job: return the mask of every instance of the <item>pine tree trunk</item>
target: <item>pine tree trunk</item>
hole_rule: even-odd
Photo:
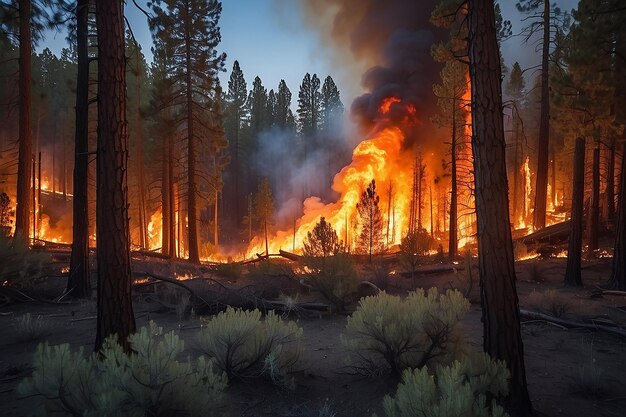
[[[505,157],[505,144],[502,111],[501,72],[499,49],[496,37],[494,5],[493,0],[468,0],[470,74],[472,97],[472,144],[475,179],[475,194],[480,278],[485,351],[494,358],[505,361],[511,373],[510,388],[506,406],[513,417],[532,416],[532,408],[527,389],[519,316],[519,310],[508,204],[508,190]]]
[[[616,144],[614,138],[610,144],[608,151],[606,181],[606,192],[605,192],[607,211],[607,220],[608,224],[613,225],[615,221],[615,158]]]
[[[89,0],[78,0],[76,11],[77,58],[78,62],[77,73],[75,119],[75,147],[73,181],[73,217],[72,246],[69,275],[67,289],[70,295],[79,298],[89,298],[91,294],[89,255],[89,225],[88,192],[89,172],[88,168],[89,122],[88,105],[89,97],[88,17],[89,13]]]
[[[512,215],[512,221],[515,227],[515,222],[517,221],[518,213],[519,179],[519,172],[520,168],[519,157],[519,116],[517,112],[517,107],[514,107],[514,137],[515,145],[513,169],[513,176]]]
[[[235,194],[234,196],[236,221],[235,221],[237,232],[241,231],[240,230],[242,217],[240,205],[241,201],[240,191],[239,187],[240,179],[239,149],[239,143],[240,117],[239,110],[237,108],[235,118],[235,143],[234,156],[233,161],[235,173],[234,177],[235,185]]]
[[[614,246],[613,267],[609,285],[611,288],[623,291],[626,291],[626,141],[623,146],[620,179],[619,201],[618,205],[615,242]]]
[[[128,220],[128,184],[127,180],[128,142],[126,115],[126,99],[124,31],[124,20],[122,4],[119,0],[99,0],[96,4],[96,13],[98,36],[98,100],[97,209],[96,222],[97,226],[98,300],[97,329],[95,349],[99,350],[107,337],[116,333],[125,350],[129,350],[127,338],[136,329],[131,296],[131,277],[129,225]]]
[[[139,62],[141,58],[137,57],[137,66],[135,69],[135,93],[136,97],[135,120],[134,119],[137,145],[136,149],[137,153],[137,158],[136,162],[137,166],[138,192],[138,207],[140,227],[140,246],[143,248],[149,248],[148,225],[145,191],[144,160],[143,133],[141,119],[141,85]],[[138,49],[136,54],[139,54]]]
[[[449,249],[448,251],[450,260],[456,259],[458,252],[458,206],[457,201],[458,197],[457,176],[457,135],[456,112],[456,99],[453,99],[452,118],[451,158],[451,190],[450,205],[449,234]]]
[[[565,284],[571,286],[582,286],[581,271],[581,263],[582,241],[584,218],[584,186],[585,156],[585,143],[584,138],[580,137],[576,139],[576,144],[574,158],[574,165],[572,195],[572,202],[569,240],[567,262],[565,277]]]
[[[600,147],[599,140],[596,139],[593,151],[592,183],[591,209],[589,212],[588,249],[590,257],[595,257],[599,243],[599,216],[600,208],[599,210],[600,188]]]
[[[168,150],[168,172],[167,176],[168,178],[169,200],[169,229],[163,232],[169,234],[169,252],[170,258],[175,258],[177,253],[177,247],[179,244],[176,231],[177,226],[176,215],[176,195],[175,188],[174,165],[174,138],[172,134],[168,138],[167,148]]]
[[[161,234],[161,254],[170,254],[170,212],[172,209],[170,205],[170,190],[171,192],[169,181],[169,134],[168,137],[163,143],[162,156],[161,190],[161,205],[162,209]]]
[[[15,213],[16,218],[15,225],[15,236],[21,235],[26,241],[30,235],[30,213],[31,209],[30,198],[32,155],[32,143],[31,120],[32,115],[31,98],[32,67],[31,56],[32,52],[31,33],[31,0],[19,0],[19,151],[17,185],[17,201]]]
[[[541,86],[541,100],[540,119],[537,168],[535,194],[534,217],[534,226],[536,230],[545,227],[546,221],[547,186],[549,162],[549,121],[550,113],[549,90],[549,63],[550,29],[551,24],[550,11],[550,1],[544,0],[543,25],[542,63]]]
[[[195,169],[196,159],[193,102],[192,68],[191,55],[192,42],[191,35],[191,22],[189,18],[191,5],[187,2],[185,29],[186,78],[186,84],[187,140],[188,144],[187,153],[187,206],[188,228],[188,260],[194,263],[199,263],[198,233],[197,228],[197,215],[196,174]]]

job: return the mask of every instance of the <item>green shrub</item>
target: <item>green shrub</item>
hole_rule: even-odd
[[[217,275],[234,281],[240,278],[243,271],[243,266],[239,263],[229,262],[231,263],[223,263],[217,264],[216,269],[216,273]]]
[[[32,280],[39,277],[43,268],[49,260],[48,255],[30,250],[25,240],[19,237],[13,238],[0,233],[0,284],[6,281],[10,285],[16,285],[23,288],[30,286]]]
[[[561,317],[571,309],[571,304],[567,296],[554,289],[550,289],[543,292],[539,292],[533,291],[529,296],[529,304],[544,313],[550,314],[555,317]]]
[[[494,361],[486,354],[482,353],[453,363],[448,366],[437,366],[434,375],[429,374],[427,367],[404,371],[401,382],[398,387],[395,396],[386,396],[384,400],[384,410],[388,417],[420,417],[424,416],[435,417],[503,417],[507,415],[502,407],[493,398],[490,402],[488,399],[504,395],[508,392],[508,381],[510,374],[503,361]]]
[[[353,301],[358,287],[357,274],[352,257],[348,254],[344,253],[340,253],[335,255],[323,258],[311,257],[304,257],[302,262],[303,266],[305,282],[315,291],[319,292],[325,300],[331,303],[334,308],[338,311],[344,311],[346,306]]]
[[[469,308],[469,302],[455,289],[440,295],[436,288],[431,288],[427,293],[422,289],[412,292],[405,299],[382,292],[374,296],[367,297],[361,300],[357,309],[348,320],[345,333],[341,338],[349,353],[349,366],[359,373],[377,375],[391,372],[398,378],[406,368],[419,368],[432,363],[448,363],[464,351],[465,346],[460,327],[460,321]]]
[[[202,351],[215,361],[216,366],[225,372],[229,377],[241,379],[254,378],[265,376],[278,385],[288,386],[290,381],[288,375],[298,361],[300,353],[299,341],[302,335],[302,330],[292,321],[285,321],[271,310],[262,321],[260,310],[248,311],[230,308],[205,321],[197,339],[199,347]]]
[[[42,340],[54,332],[54,324],[44,317],[40,316],[33,316],[29,313],[14,318],[13,326],[17,342],[37,342]]]
[[[128,337],[133,353],[125,353],[114,337],[107,339],[101,351],[85,357],[82,348],[72,353],[68,344],[53,346],[43,343],[38,346],[34,356],[34,373],[19,384],[18,393],[23,396],[32,396],[40,401],[35,408],[37,415],[51,415],[56,414],[78,416],[163,416],[184,415],[197,416],[216,415],[216,409],[222,399],[227,380],[225,375],[214,372],[212,363],[201,356],[197,361],[178,362],[176,358],[184,349],[184,343],[173,331],[165,334],[153,321],[141,329],[137,333]]]

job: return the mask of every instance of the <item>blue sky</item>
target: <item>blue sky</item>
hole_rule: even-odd
[[[281,78],[285,79],[293,95],[292,107],[297,99],[297,93],[302,78],[306,72],[315,73],[322,79],[327,75],[331,75],[336,81],[342,93],[342,101],[348,107],[355,95],[359,93],[358,84],[361,74],[351,74],[339,65],[332,62],[332,54],[328,53],[329,46],[319,45],[320,35],[302,22],[297,3],[308,0],[298,0],[277,2],[272,0],[223,0],[223,9],[221,23],[222,42],[219,49],[227,53],[226,72],[220,76],[225,90],[234,59],[239,61],[250,89],[255,76],[260,76],[266,89],[276,88]],[[524,68],[537,64],[539,59],[532,44],[524,45],[522,39],[518,37],[508,40],[503,46],[503,54],[506,62],[509,66],[517,59]],[[145,15],[129,1],[126,12],[128,19],[131,23],[134,34],[142,45],[147,58],[151,59],[150,49],[152,42]],[[514,32],[518,32],[525,24],[520,21],[523,17],[515,8],[516,0],[500,0],[504,18],[512,20]],[[58,54],[61,48],[66,46],[65,33],[48,33],[45,40],[37,49],[48,47]],[[577,5],[578,0],[558,0],[559,5],[564,9],[569,10]],[[138,0],[139,4],[145,6],[146,0]]]

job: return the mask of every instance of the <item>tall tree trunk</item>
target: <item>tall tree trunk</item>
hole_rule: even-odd
[[[218,217],[219,197],[219,193],[217,188],[216,186],[215,194],[214,215],[214,245],[216,249],[216,251],[219,247],[219,228]]]
[[[172,133],[168,138],[167,149],[168,147],[168,171],[167,175],[168,179],[169,197],[169,229],[163,233],[169,233],[169,254],[171,258],[176,257],[177,251],[177,246],[180,244],[177,239],[176,200],[174,169],[174,138]]]
[[[235,116],[235,132],[234,155],[233,162],[235,173],[234,177],[235,185],[235,190],[234,196],[236,221],[235,221],[237,233],[240,231],[242,217],[240,205],[241,201],[240,191],[239,187],[240,179],[239,149],[239,134],[241,119],[240,121],[241,116],[239,112],[241,110],[237,108]]]
[[[196,176],[195,167],[196,161],[193,101],[193,96],[191,50],[192,46],[191,31],[191,23],[190,18],[192,5],[187,2],[185,17],[185,45],[186,67],[186,85],[187,137],[188,141],[187,156],[187,186],[188,184],[187,197],[188,237],[188,257],[191,262],[199,263],[198,233],[197,228],[197,215]]]
[[[613,268],[609,283],[610,288],[626,291],[626,141],[623,147],[620,180],[619,200],[618,205],[615,242],[614,245]]]
[[[550,1],[544,0],[543,25],[542,63],[541,84],[541,98],[540,121],[538,144],[537,148],[538,152],[534,212],[534,226],[536,230],[545,227],[546,221],[547,188],[549,159],[549,121],[550,113],[549,90],[549,56],[551,20],[550,15]]]
[[[75,119],[75,147],[73,181],[73,217],[72,246],[69,275],[67,289],[70,295],[80,298],[89,298],[91,294],[89,259],[89,223],[88,200],[88,188],[89,174],[88,169],[89,119],[88,110],[89,80],[88,31],[89,0],[78,0],[76,11],[77,27],[77,56],[78,64],[77,73]]]
[[[161,205],[162,209],[161,234],[161,254],[170,254],[170,243],[171,245],[170,236],[170,212],[172,209],[170,205],[170,195],[169,172],[169,148],[168,144],[170,134],[163,143],[162,156],[161,190]]]
[[[589,213],[588,244],[589,256],[594,258],[599,245],[598,241],[599,235],[599,214],[600,184],[600,145],[599,138],[595,138],[595,142],[593,152],[592,181],[592,191],[591,204]]]
[[[147,209],[146,207],[144,165],[144,158],[143,133],[141,119],[141,87],[140,68],[139,45],[136,46],[138,56],[137,61],[137,65],[135,69],[135,93],[136,97],[135,118],[134,120],[137,145],[136,146],[137,158],[136,162],[137,166],[138,192],[138,207],[140,227],[140,246],[147,249],[149,246]]]
[[[581,271],[581,263],[582,241],[584,218],[584,182],[585,160],[585,143],[584,138],[580,137],[576,139],[574,159],[573,185],[572,190],[571,226],[569,240],[567,262],[565,277],[565,284],[571,286],[582,286]]]
[[[31,0],[19,0],[19,151],[17,185],[17,201],[15,213],[16,218],[15,225],[15,236],[21,235],[24,239],[28,239],[30,235],[30,216],[31,206],[30,199],[32,152],[32,143],[31,120],[32,115],[31,90],[32,65],[31,58],[32,51],[31,34]]]
[[[453,99],[452,118],[451,158],[451,187],[450,208],[449,231],[449,246],[448,251],[450,260],[454,260],[457,256],[458,252],[458,206],[457,202],[458,198],[457,173],[457,144],[456,99]],[[444,219],[444,230],[445,228],[445,217]]]
[[[512,214],[512,220],[514,227],[517,221],[518,213],[519,179],[519,172],[520,168],[519,155],[519,115],[517,111],[517,103],[513,107],[514,127],[514,142],[515,140],[514,149],[513,177]]]
[[[97,173],[97,259],[98,269],[97,328],[95,349],[99,350],[107,336],[117,334],[120,343],[129,351],[127,337],[136,329],[131,296],[131,275],[129,225],[128,218],[128,184],[127,180],[128,142],[126,114],[126,83],[123,4],[118,0],[97,0],[96,5],[96,13],[98,36],[98,134]]]
[[[609,145],[608,154],[606,181],[606,192],[605,192],[607,211],[607,223],[614,226],[615,218],[615,162],[616,144],[614,138]]]
[[[532,408],[527,389],[524,362],[523,346],[520,329],[519,310],[508,204],[508,189],[505,158],[505,144],[502,111],[501,72],[499,49],[496,37],[494,5],[493,0],[468,0],[470,74],[472,97],[472,144],[475,179],[475,195],[482,308],[482,317],[484,328],[484,350],[494,358],[505,361],[511,373],[510,389],[507,401],[508,410],[513,417],[531,416]]]

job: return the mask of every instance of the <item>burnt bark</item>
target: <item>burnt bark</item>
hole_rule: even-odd
[[[572,201],[569,242],[568,247],[567,263],[564,281],[566,285],[573,286],[582,286],[581,271],[582,237],[583,233],[584,217],[584,181],[585,159],[585,143],[584,138],[578,137],[576,143],[574,157],[574,164],[572,194]]]
[[[502,113],[501,70],[499,50],[496,35],[494,5],[493,0],[468,0],[470,74],[472,97],[472,145],[474,164],[478,246],[484,340],[484,350],[494,358],[505,361],[511,373],[510,389],[506,404],[509,413],[516,417],[532,415],[532,408],[527,389],[524,363],[523,344],[521,339],[518,298],[515,284],[516,280],[508,203],[508,189],[505,158],[505,143]]]
[[[615,161],[616,145],[615,140],[612,140],[609,146],[608,151],[607,159],[606,190],[605,194],[607,210],[607,223],[613,225],[615,221],[616,212],[615,211]]]
[[[70,295],[79,298],[89,298],[91,294],[89,259],[89,223],[88,200],[88,145],[89,125],[88,121],[89,67],[88,44],[88,26],[89,0],[78,0],[76,10],[77,59],[78,63],[77,73],[75,119],[75,147],[73,181],[73,217],[72,246],[69,275],[67,289]]]
[[[96,4],[96,16],[98,36],[98,101],[97,200],[96,207],[98,279],[96,350],[99,350],[107,337],[116,334],[121,344],[128,350],[127,337],[136,330],[131,295],[131,285],[132,281],[129,244],[128,197],[127,167],[128,159],[128,141],[126,111],[126,81],[124,35],[124,20],[122,4],[119,0],[98,0]]]
[[[450,260],[454,260],[457,256],[458,252],[458,212],[457,214],[458,206],[457,201],[458,197],[457,176],[457,163],[456,158],[457,148],[457,144],[456,103],[456,99],[453,99],[452,114],[452,121],[451,154],[451,186],[450,209],[449,232],[449,246],[448,251]]]
[[[19,151],[17,185],[17,201],[15,213],[16,217],[15,226],[15,235],[21,235],[24,239],[28,239],[30,235],[30,218],[31,204],[30,199],[32,152],[32,139],[31,120],[32,116],[31,89],[32,66],[31,57],[32,53],[31,30],[31,0],[19,0],[19,7],[19,134]]]
[[[161,166],[162,170],[161,177],[161,210],[162,214],[161,229],[161,254],[170,254],[170,243],[171,245],[170,236],[170,211],[172,208],[170,205],[170,194],[169,161],[169,135],[164,144],[163,142],[162,155],[162,161]]]
[[[626,141],[623,147],[621,168],[620,181],[619,200],[617,214],[616,233],[614,246],[613,267],[609,283],[609,288],[626,291]]]
[[[546,221],[546,211],[549,157],[549,122],[550,112],[549,89],[549,58],[550,36],[550,1],[544,0],[543,23],[542,58],[541,69],[541,93],[540,120],[538,144],[537,168],[535,194],[534,217],[534,226],[536,230],[545,227]]]
[[[599,219],[600,209],[599,205],[600,193],[600,143],[598,139],[596,139],[593,151],[592,182],[591,208],[589,212],[588,229],[588,253],[589,257],[594,257],[599,247]]]

